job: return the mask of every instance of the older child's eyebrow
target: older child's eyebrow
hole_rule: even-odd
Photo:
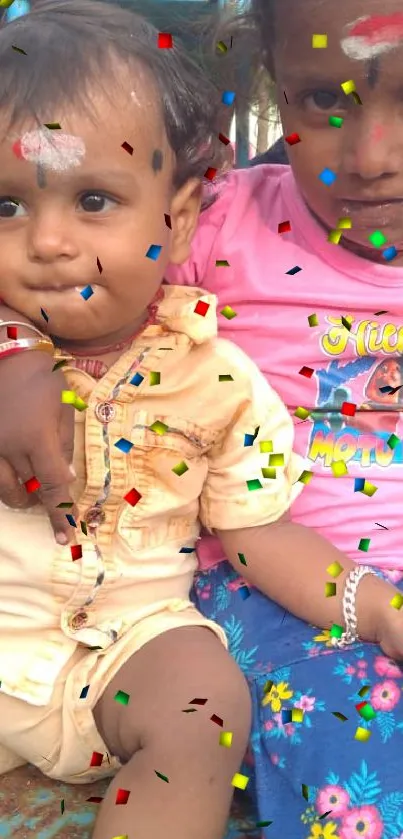
[[[329,87],[340,86],[340,76],[326,76],[313,73],[305,73],[301,66],[301,71],[293,73],[285,73],[282,77],[282,82],[287,86],[294,86],[323,87],[321,86]]]

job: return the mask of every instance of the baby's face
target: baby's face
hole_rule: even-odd
[[[95,122],[85,114],[67,110],[46,118],[61,125],[61,129],[50,129],[28,121],[0,142],[0,296],[6,304],[30,318],[44,331],[63,339],[84,343],[90,347],[117,341],[131,334],[142,321],[145,311],[161,284],[167,263],[186,260],[199,206],[199,189],[196,183],[189,183],[175,193],[172,184],[175,164],[174,155],[169,146],[156,94],[144,78],[122,86],[116,94],[113,105],[99,91],[91,97],[97,117]],[[94,293],[86,300],[80,292],[89,285]],[[158,259],[156,251],[147,255],[152,245],[161,248]],[[171,217],[172,233],[167,225],[165,214]],[[49,323],[41,316],[41,308],[47,313]]]
[[[298,132],[302,141],[297,145],[287,147],[294,171],[307,203],[326,228],[335,229],[340,217],[350,217],[353,227],[344,232],[342,241],[354,251],[367,258],[384,262],[381,251],[394,244],[400,254],[390,265],[403,265],[403,8],[401,0],[343,0],[339,4],[328,0],[277,0],[274,62],[285,136]],[[353,80],[362,105],[343,92],[341,84]],[[338,176],[331,186],[324,185],[318,177],[326,167]],[[383,233],[388,242],[378,249],[368,239],[375,230]],[[327,48],[312,48],[313,34],[327,36]],[[329,116],[341,117],[344,121],[341,128],[329,124]]]

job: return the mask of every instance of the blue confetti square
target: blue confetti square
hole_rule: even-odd
[[[146,257],[151,259],[155,261],[158,259],[162,249],[162,246],[158,245],[151,245],[146,254]]]
[[[292,722],[292,711],[290,710],[282,710],[281,713],[282,724],[284,725]]]
[[[319,179],[327,186],[329,186],[333,184],[337,177],[337,176],[333,171],[328,168],[325,168],[319,176]]]
[[[186,547],[182,547],[179,551],[179,553],[189,554],[195,551],[195,548]]]
[[[80,699],[84,699],[87,697],[90,686],[89,684],[82,689],[80,696]]]
[[[129,453],[131,449],[132,449],[134,444],[124,438],[120,438],[115,444],[115,445],[118,449],[124,453]]]
[[[77,525],[74,518],[71,514],[66,514],[66,518],[71,526],[76,527],[77,527]]]
[[[229,91],[225,91],[222,96],[222,103],[228,106],[230,106],[234,103],[236,95],[235,92]]]
[[[143,382],[144,378],[140,373],[136,373],[130,381],[129,383],[132,385],[137,387],[138,386]]]
[[[250,596],[250,591],[248,587],[247,586],[243,586],[239,588],[239,595],[241,596],[242,600],[245,600],[249,598]]]
[[[386,261],[390,261],[394,259],[397,255],[397,250],[395,246],[390,246],[384,250],[382,254],[383,256]]]
[[[360,492],[364,489],[365,483],[365,479],[361,478],[356,478],[354,481],[354,492]]]
[[[89,285],[83,289],[80,293],[84,300],[88,300],[94,293],[92,287]]]

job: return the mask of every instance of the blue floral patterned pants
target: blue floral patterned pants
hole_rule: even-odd
[[[245,795],[250,791],[256,804],[256,836],[266,839],[403,839],[403,669],[383,655],[381,649],[375,645],[359,643],[341,651],[330,646],[329,632],[316,629],[286,612],[259,592],[249,588],[226,561],[207,572],[200,572],[196,579],[193,600],[204,615],[218,622],[226,630],[231,653],[248,680],[253,701],[253,724],[249,751],[242,770],[250,779]],[[403,573],[386,575],[403,591]]]

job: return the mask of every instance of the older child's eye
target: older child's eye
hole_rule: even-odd
[[[24,214],[24,210],[21,206],[18,201],[8,196],[2,196],[0,199],[0,218],[5,219],[13,219],[20,216]]]
[[[81,196],[80,201],[82,209],[86,212],[91,213],[99,213],[106,210],[110,210],[112,205],[116,205],[117,202],[102,193],[88,192]]]
[[[343,106],[341,96],[334,92],[323,90],[316,90],[304,95],[304,102],[307,107],[311,107],[321,111],[327,111],[342,107]]]

